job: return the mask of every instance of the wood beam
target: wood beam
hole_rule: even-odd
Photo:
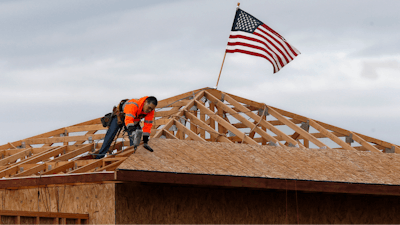
[[[360,144],[367,149],[372,152],[377,152],[381,153],[381,151],[380,151],[369,143],[357,135],[355,133],[351,132],[352,136],[353,139]]]
[[[204,141],[202,142],[206,141],[204,139],[200,137],[195,133],[191,130],[189,129],[185,126],[176,120],[174,118],[174,123],[177,127],[178,129],[183,130],[185,134],[186,134],[192,139],[196,141]]]
[[[114,170],[128,158],[126,157],[124,157],[124,158],[117,161],[113,162],[110,164],[101,168],[100,170],[103,171],[112,171]]]
[[[116,155],[118,157],[128,157],[135,152],[134,147],[135,146],[132,146],[128,147],[123,151],[118,152]]]
[[[18,153],[16,153],[5,158],[0,160],[0,166],[4,166],[10,163],[12,163],[21,158],[24,158],[26,156],[30,156],[34,153],[32,153],[32,148],[28,148],[30,149],[27,149]]]
[[[157,133],[152,137],[155,138],[160,138],[163,134],[163,130],[166,129],[168,130],[174,123],[173,119],[169,119],[169,121],[163,128],[158,130]]]
[[[40,175],[44,175],[55,174],[62,172],[65,172],[66,170],[71,168],[72,170],[75,166],[76,161],[75,163],[75,161],[70,161],[65,164],[54,168],[55,169],[48,170]]]
[[[69,213],[49,212],[30,211],[26,211],[6,210],[0,210],[0,215],[11,216],[15,216],[32,217],[56,218],[54,217],[62,218],[81,219],[89,219],[89,214],[81,214]]]
[[[309,118],[308,120],[310,125],[311,126],[330,139],[339,145],[343,148],[347,150],[356,150],[356,149],[352,147],[347,143],[342,140],[336,136],[320,125],[313,120]]]
[[[178,117],[178,118],[185,114],[183,113],[188,110],[194,105],[195,101],[196,100],[202,98],[204,95],[204,91],[200,91],[198,94],[183,107],[177,112],[172,116],[174,117]],[[174,123],[174,120],[171,119],[166,125],[155,134],[153,138],[160,138],[163,134],[167,137],[170,138],[174,137],[173,139],[177,138],[176,137],[169,133],[168,130]]]
[[[163,134],[167,137],[165,138],[172,139],[179,139],[177,137],[172,134],[171,133],[170,131],[163,129],[163,133],[161,134]]]
[[[179,111],[180,107],[174,107],[170,110],[166,111],[159,111],[155,112],[154,118],[155,117],[166,117],[170,116]]]
[[[250,111],[246,111],[246,108],[229,95],[225,93],[225,100],[227,101],[243,112],[248,116],[254,120],[257,121],[261,121],[260,124],[264,127],[270,130],[277,135],[278,138],[273,137],[277,140],[278,140],[282,139],[290,143],[294,146],[298,145],[303,148],[302,144],[296,141],[292,138],[275,127],[268,122],[269,121],[264,120],[259,116]]]
[[[218,99],[217,98],[206,91],[205,96],[210,100],[218,107],[229,113],[235,118],[256,132],[264,138],[270,142],[274,144],[284,146],[278,140],[274,138],[270,135],[245,118],[239,114],[231,108],[223,103]],[[262,118],[260,117],[259,121],[261,122]],[[237,109],[241,110],[241,107]]]
[[[381,146],[385,148],[389,148],[394,147],[395,149],[395,153],[400,153],[400,146],[374,138],[355,132],[353,133],[357,135],[361,138],[368,142],[374,143],[375,144],[379,146]],[[376,145],[375,147],[377,147]]]
[[[107,127],[103,127],[102,124],[95,124],[93,125],[74,126],[70,126],[65,128],[65,130],[69,133],[77,132],[90,131],[105,130],[109,129]]]
[[[285,124],[277,120],[271,120],[267,122],[271,123],[270,124],[274,126],[285,125]],[[237,128],[248,128],[242,123],[234,123],[236,124],[231,124],[233,125]],[[291,121],[296,124],[300,124],[301,122],[301,121],[294,119],[288,119]],[[238,110],[237,110],[238,112],[240,111]],[[245,108],[247,108],[246,106]]]
[[[206,123],[189,112],[185,112],[185,114],[184,114],[190,121],[192,123],[200,127],[198,128],[205,131],[207,131],[210,135],[210,136],[214,138],[214,140],[216,140],[220,142],[224,142],[233,143],[229,139],[212,128]],[[200,115],[206,115],[204,114],[200,113],[202,114]]]
[[[204,123],[204,124],[202,125],[207,127],[209,125],[205,124],[205,115],[201,113],[200,114],[200,121]],[[200,136],[204,139],[206,138],[205,134],[205,130],[200,128],[198,128],[199,133],[200,131]],[[192,120],[191,121],[192,123]]]
[[[95,161],[84,166],[78,168],[74,170],[67,172],[67,174],[78,173],[83,173],[91,170],[97,168],[95,167],[99,167],[99,168],[103,166],[104,160],[105,159],[99,159]]]
[[[71,152],[67,153],[56,158],[51,161],[57,162],[60,161],[66,161],[84,153],[89,151],[93,150],[94,146],[93,142],[92,144],[88,144]]]
[[[65,129],[66,128],[62,128],[55,130],[51,131],[41,134],[27,138],[23,140],[12,142],[11,144],[15,146],[19,146],[23,143],[21,142],[25,142],[27,146],[30,145],[26,143],[26,140],[38,138],[42,138],[54,136],[64,133]],[[10,149],[8,148],[10,148],[9,144],[5,144],[0,146],[0,150]],[[89,121],[87,122],[82,123],[82,125],[86,123],[91,122]],[[100,123],[100,119],[98,119],[99,121]],[[96,118],[95,120],[97,120]],[[91,121],[93,121],[92,119]]]
[[[29,157],[28,159],[24,160],[19,163],[17,163],[10,167],[1,171],[0,172],[0,177],[2,177],[15,174],[18,172],[19,172],[19,167],[23,165],[24,164],[33,164],[41,161],[48,158],[56,156],[63,153],[67,148],[67,146],[61,146],[49,151],[44,152],[36,156]]]
[[[274,117],[285,124],[287,126],[298,133],[306,139],[310,141],[316,145],[321,148],[325,148],[330,149],[330,147],[329,147],[317,139],[309,133],[304,130],[292,122],[288,119],[283,116],[273,109],[272,107],[266,106],[268,108],[268,112]]]
[[[391,148],[393,145],[395,148],[396,153],[400,153],[400,149],[399,146],[394,144],[377,139],[358,133],[354,132],[325,123],[315,120],[315,122],[327,129],[341,134],[345,136],[349,136],[351,132],[357,135],[364,140],[375,144],[383,146],[387,148]],[[285,116],[305,122],[307,121],[307,118],[303,116],[299,115],[280,109],[273,107],[271,107],[280,113]],[[334,134],[337,136],[339,135]]]
[[[170,119],[158,119],[156,120],[155,120],[153,125],[155,126],[164,125],[168,123]]]
[[[105,137],[105,134],[87,134],[89,135],[77,136],[69,136],[63,137],[45,138],[41,138],[29,139],[25,141],[29,144],[38,144],[57,143],[68,142],[83,141],[87,141],[89,137],[92,137],[93,140],[97,140],[101,139]]]
[[[43,164],[37,165],[27,170],[22,172],[15,175],[13,176],[16,177],[21,177],[28,176],[34,174],[35,174],[41,171],[45,171],[46,170],[48,165],[45,163]]]
[[[214,120],[219,123],[227,129],[231,131],[245,142],[249,144],[258,145],[258,143],[240,131],[232,125],[206,107],[197,101],[196,100],[196,105],[201,111],[205,112],[208,116]]]
[[[247,99],[237,96],[232,94],[219,91],[220,90],[206,90],[209,92],[219,99],[221,99],[221,95],[222,93],[226,95],[228,94],[230,96],[234,99],[239,102],[247,105],[250,106],[257,108],[257,109],[262,108],[264,107],[264,103],[261,103],[257,102]]]
[[[208,87],[205,88],[198,89],[191,91],[187,92],[182,94],[165,99],[162,100],[158,102],[157,108],[161,108],[168,107],[172,104],[182,101],[184,101],[188,99],[190,97],[197,94],[203,90],[212,89]]]

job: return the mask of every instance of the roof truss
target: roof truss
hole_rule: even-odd
[[[257,145],[287,146],[302,148],[322,148],[329,149],[333,148],[357,151],[367,151],[383,153],[388,152],[400,153],[399,146],[315,120],[264,104],[210,88],[204,88],[185,93],[160,101],[156,109],[154,125],[151,134],[152,138],[163,138],[200,141],[239,143]],[[86,122],[63,128],[0,146],[0,177],[15,177],[38,176],[54,174],[65,174],[88,173],[103,171],[113,171],[128,157],[135,151],[129,145],[128,138],[121,133],[110,149],[110,154],[104,159],[94,159],[101,146],[106,130],[101,124],[100,117]]]

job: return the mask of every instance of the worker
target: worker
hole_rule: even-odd
[[[96,159],[103,158],[108,151],[113,140],[120,129],[125,129],[128,133],[130,141],[131,147],[134,143],[133,132],[141,128],[140,124],[140,120],[144,118],[143,136],[144,148],[152,152],[154,151],[148,144],[150,134],[153,123],[154,115],[154,110],[158,103],[157,99],[153,96],[146,96],[139,99],[126,99],[121,101],[118,107],[114,107],[113,115],[109,124],[109,129],[108,129],[99,153],[96,157]]]

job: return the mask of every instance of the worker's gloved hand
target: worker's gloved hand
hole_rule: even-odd
[[[144,143],[143,147],[149,151],[151,152],[155,151],[146,143]]]
[[[138,129],[142,129],[141,128],[139,124],[136,125],[127,127],[129,128],[127,128],[128,133],[132,133]]]

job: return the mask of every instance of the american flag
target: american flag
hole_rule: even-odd
[[[300,52],[292,46],[279,34],[259,20],[246,12],[238,8],[235,17],[229,38],[228,45],[226,51],[228,53],[233,53],[237,52],[262,57],[268,60],[273,65],[274,73],[278,72],[280,69],[294,59]]]

